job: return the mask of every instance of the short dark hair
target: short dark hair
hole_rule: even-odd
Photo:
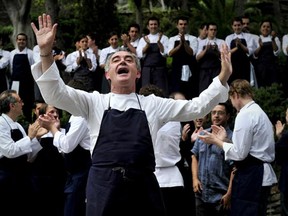
[[[199,27],[199,29],[203,29],[204,27],[208,28],[208,23],[206,22],[202,23],[201,23]]]
[[[151,21],[154,20],[152,21],[156,20],[158,24],[158,26],[160,26],[160,22],[159,18],[158,18],[154,16],[153,16],[149,18],[148,17],[147,25],[148,25],[150,20]]]
[[[189,21],[188,17],[184,16],[179,16],[177,19],[177,25],[180,19],[181,20],[187,21],[188,24],[189,22]]]
[[[1,114],[4,113],[6,114],[7,113],[10,111],[10,103],[16,103],[17,101],[15,97],[14,98],[13,94],[17,94],[17,91],[13,90],[7,90],[3,91],[0,95],[0,112]]]
[[[91,39],[92,40],[96,41],[95,42],[95,43],[99,42],[99,35],[95,32],[91,32],[86,35],[89,36]]]
[[[140,25],[137,23],[132,23],[128,26],[128,30],[129,32],[132,27],[133,27],[137,29],[138,29],[139,33],[140,31]]]
[[[111,31],[108,35],[108,39],[109,39],[115,35],[117,35],[117,37],[119,37],[118,33],[115,31]]]
[[[217,104],[225,107],[226,114],[227,113],[228,114],[232,114],[233,109],[230,101],[226,101],[228,102],[222,103]]]
[[[231,24],[232,26],[234,22],[241,22],[239,23],[243,24],[242,19],[242,17],[234,17],[232,20]]]
[[[207,24],[207,29],[208,29],[210,25],[215,26],[216,26],[218,30],[218,25],[214,22],[210,22],[208,23]]]
[[[264,20],[260,23],[260,28],[262,26],[264,22],[268,22],[270,25],[271,31],[273,28],[271,20],[266,19]]]
[[[18,36],[24,36],[27,41],[28,37],[25,33],[21,32],[22,33],[18,33],[16,37],[17,40],[18,38]]]
[[[165,96],[163,89],[159,88],[158,86],[151,84],[149,84],[144,86],[139,90],[139,94],[142,95],[147,96],[153,94],[160,97],[164,98]]]

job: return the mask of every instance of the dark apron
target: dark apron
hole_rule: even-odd
[[[262,214],[259,214],[262,189],[263,174],[264,170],[263,161],[260,160],[248,154],[248,157],[242,161],[239,162],[235,161],[235,164],[237,168],[233,181],[232,185],[231,212],[231,216],[259,216]]]
[[[76,145],[78,146],[71,152],[64,155],[65,167],[67,174],[67,178],[64,190],[65,197],[64,216],[85,216],[86,204],[85,200],[86,198],[86,186],[90,165],[91,167],[91,155],[89,150],[84,150],[80,145]],[[70,121],[66,127],[66,134],[69,130],[70,126]]]
[[[55,216],[62,216],[64,207],[64,187],[66,179],[65,171],[64,166],[64,160],[63,156],[59,153],[58,149],[53,145],[53,137],[44,137],[46,138],[41,138],[40,143],[43,148],[38,152],[37,156],[32,165],[33,179],[33,193],[34,199],[33,201],[34,205],[33,210],[35,215],[48,216],[52,215]]]
[[[278,76],[278,67],[277,58],[274,54],[272,44],[272,42],[264,42],[262,47],[260,51],[259,50],[258,58],[256,61],[256,66],[255,71],[257,79],[258,87],[263,87],[270,86],[272,83],[277,82]]]
[[[28,214],[30,200],[31,188],[29,165],[27,161],[27,155],[23,155],[15,158],[8,158],[4,157],[0,159],[0,197],[1,215],[6,216],[15,216],[24,214]],[[15,143],[16,142],[24,137],[22,132],[18,129],[11,129],[11,137]],[[17,205],[15,208],[15,203]]]
[[[240,48],[238,48],[238,50],[234,52],[231,56],[231,60],[233,69],[233,72],[229,79],[229,83],[230,83],[236,79],[244,79],[250,82],[250,62],[249,58],[245,52]],[[232,49],[236,47],[236,43],[235,39],[231,41],[230,45],[230,49]],[[240,39],[242,44],[247,47],[247,44],[245,39]]]
[[[34,97],[36,95],[37,98],[41,98],[41,94],[39,89],[37,85],[36,85],[32,76],[30,62],[29,64],[28,55],[26,54],[15,54],[13,60],[13,69],[12,74],[11,81],[19,81],[19,91],[18,93],[21,98],[24,102],[23,110],[23,114],[30,123],[32,120],[32,112],[34,100]],[[34,91],[36,91],[35,95],[34,95]]]
[[[95,88],[93,80],[92,75],[93,72],[88,69],[88,67],[87,63],[83,58],[81,62],[80,61],[80,66],[76,69],[73,76],[73,80],[79,81],[85,85],[86,87],[86,89],[85,90],[89,92],[94,90]]]
[[[158,43],[151,43],[148,49],[145,57],[143,61],[143,67],[141,72],[142,76],[141,75],[142,83],[142,87],[143,87],[148,84],[153,84],[164,90],[165,94],[166,93],[168,92],[167,73],[166,62],[166,58],[165,58],[161,55],[160,50],[157,44]]]
[[[126,111],[121,111],[110,108],[104,112],[98,139],[92,155],[92,165],[90,169],[87,186],[87,203],[86,216],[110,216],[114,215],[139,216],[161,216],[165,215],[163,203],[159,186],[156,178],[154,174],[155,164],[155,160],[152,142],[147,120],[146,115],[144,111],[132,108]]]
[[[187,82],[181,80],[182,70],[182,66],[185,65],[189,65],[193,78],[193,79],[197,79],[196,72],[197,72],[196,68],[196,64],[197,64],[195,56],[192,55],[192,56],[188,54],[185,50],[184,46],[181,46],[179,50],[173,56],[172,67],[172,71],[170,79],[170,83],[171,89],[170,87],[169,92],[181,92],[185,95],[186,99],[188,99],[192,98],[192,93],[194,96],[194,91],[195,84],[198,84],[198,79],[196,82],[192,83],[191,77]],[[174,48],[178,46],[180,42],[180,41],[176,40],[174,44]],[[187,39],[186,43],[189,45],[190,43]],[[198,92],[198,86],[197,88],[197,94]]]
[[[199,93],[208,88],[208,87],[212,82],[214,77],[218,76],[220,72],[221,68],[220,53],[219,48],[217,45],[214,47],[208,48],[204,56],[200,60],[198,64],[199,64]],[[206,49],[206,45],[205,47],[204,45],[203,50]]]

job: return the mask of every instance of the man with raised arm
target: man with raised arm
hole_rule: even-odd
[[[86,216],[95,215],[99,216],[119,214],[144,216],[148,215],[157,216],[165,215],[165,210],[161,196],[158,183],[153,172],[155,168],[155,160],[153,148],[157,133],[163,122],[174,121],[189,121],[206,115],[216,105],[220,102],[225,102],[228,98],[228,88],[227,81],[232,72],[230,56],[225,47],[221,55],[222,67],[221,72],[207,89],[197,98],[190,100],[176,100],[158,97],[151,95],[146,97],[135,93],[136,85],[136,80],[140,78],[140,66],[137,56],[126,51],[119,51],[109,56],[105,68],[105,75],[111,85],[111,92],[107,94],[101,94],[96,91],[89,93],[66,86],[60,78],[58,70],[53,60],[51,52],[53,41],[56,34],[57,24],[52,24],[50,15],[44,14],[38,18],[39,28],[38,30],[33,22],[32,27],[35,34],[40,48],[41,62],[33,66],[33,75],[46,102],[69,112],[73,115],[85,117],[90,127],[92,164],[87,183],[87,208]],[[48,121],[49,115],[40,117],[39,121]]]

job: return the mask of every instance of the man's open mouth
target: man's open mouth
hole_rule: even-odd
[[[130,71],[126,68],[121,68],[118,70],[118,74],[126,74]]]

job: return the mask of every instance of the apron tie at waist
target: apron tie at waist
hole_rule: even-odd
[[[238,169],[245,168],[256,165],[260,165],[265,163],[267,163],[249,154],[244,160],[240,161],[234,161],[234,163],[237,168]]]

